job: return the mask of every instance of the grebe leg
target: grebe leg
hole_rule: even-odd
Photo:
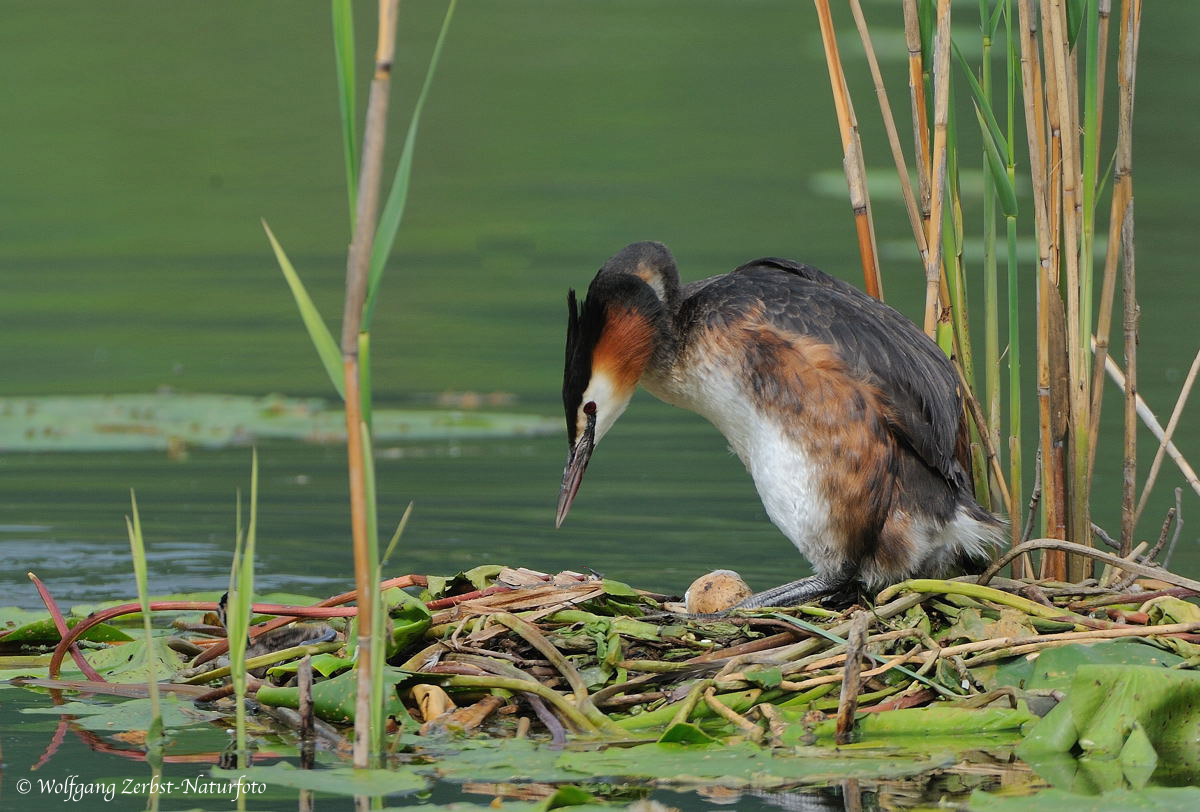
[[[832,576],[826,575],[814,575],[784,584],[752,595],[736,605],[734,609],[754,609],[775,606],[782,607],[793,606],[815,601],[839,605],[850,605],[859,597],[856,581],[856,571],[848,570]]]

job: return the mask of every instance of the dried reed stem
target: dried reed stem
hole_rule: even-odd
[[[914,147],[916,155],[916,174],[918,182],[919,208],[923,224],[922,230],[926,235],[929,230],[931,191],[930,135],[924,86],[924,67],[918,15],[917,0],[904,0],[903,5],[905,38],[908,55],[910,100],[914,134]]]
[[[1043,491],[1047,533],[1054,534],[1061,523],[1061,490],[1052,470],[1053,448],[1055,443],[1050,398],[1050,328],[1052,297],[1058,297],[1053,283],[1054,273],[1052,233],[1056,225],[1050,222],[1045,114],[1037,33],[1037,23],[1031,8],[1031,0],[1018,0],[1021,83],[1033,196],[1035,231],[1038,255],[1036,344],[1037,391]],[[1048,555],[1043,563],[1051,562]]]
[[[363,142],[354,233],[347,255],[346,290],[341,339],[343,362],[347,445],[356,587],[360,596],[358,630],[358,670],[353,757],[355,768],[370,767],[373,729],[371,701],[372,669],[371,665],[372,621],[373,567],[368,536],[366,481],[359,374],[359,335],[368,279],[368,269],[377,218],[392,63],[394,58],[396,20],[399,0],[380,0],[374,76],[370,87]]]
[[[946,194],[947,172],[947,136],[950,62],[950,26],[951,12],[949,0],[938,0],[937,15],[937,31],[934,50],[933,80],[934,88],[934,123],[929,230],[926,241],[929,248],[925,264],[926,294],[924,316],[924,331],[933,339],[937,328],[939,282],[943,257],[943,234],[944,224],[943,211]]]
[[[1165,431],[1157,450],[1141,494],[1134,517],[1135,526],[1142,515],[1161,466],[1161,462],[1179,421],[1200,367],[1200,350],[1193,361],[1181,390]]]
[[[1010,561],[1018,555],[1037,549],[1059,549],[1099,561],[1115,565],[1128,572],[1132,572],[1183,588],[1200,592],[1200,581],[1184,577],[1170,572],[1162,568],[1131,561],[1123,557],[1092,548],[1057,539],[1037,539],[1026,542],[1011,550],[1005,551],[978,579],[977,584],[984,585]]]
[[[828,0],[814,0],[829,73],[844,155],[844,166],[856,227],[866,289],[869,294],[879,299],[884,298],[874,229],[866,183],[866,174],[858,128],[840,60],[832,18]]]
[[[1092,466],[1098,435],[1103,391],[1102,382],[1109,350],[1109,336],[1116,283],[1120,235],[1126,212],[1132,198],[1132,124],[1136,70],[1136,53],[1140,28],[1141,0],[1126,0],[1122,5],[1118,51],[1118,128],[1107,248],[1096,336],[1092,391],[1092,408],[1089,438]]]
[[[1131,198],[1126,208],[1124,222],[1121,230],[1124,308],[1124,350],[1126,371],[1122,479],[1121,528],[1120,547],[1121,553],[1127,555],[1132,547],[1135,513],[1134,502],[1136,489],[1137,383],[1137,337],[1139,309],[1136,300],[1133,224],[1134,205]]]
[[[1142,422],[1160,442],[1165,444],[1165,452],[1176,464],[1188,483],[1199,496],[1200,494],[1200,478],[1176,446],[1166,435],[1162,426],[1140,394],[1135,393],[1136,411]],[[1105,359],[1105,367],[1110,377],[1124,393],[1126,387],[1126,378],[1118,364],[1110,356]]]
[[[850,0],[851,11],[865,51],[885,128],[896,169],[906,210],[923,266],[927,261],[927,247],[925,229],[911,183],[906,163],[881,72],[862,10],[860,0]],[[917,54],[919,70],[920,49],[918,36]]]
[[[1070,420],[1068,443],[1071,506],[1068,519],[1071,539],[1088,547],[1091,542],[1088,512],[1087,451],[1088,417],[1086,341],[1091,332],[1083,329],[1081,307],[1082,280],[1080,262],[1081,227],[1080,212],[1082,201],[1079,188],[1080,170],[1078,155],[1077,102],[1074,74],[1075,60],[1070,60],[1065,7],[1062,0],[1042,2],[1043,30],[1043,47],[1047,55],[1047,87],[1053,87],[1055,104],[1048,107],[1052,132],[1057,138],[1061,152],[1060,171],[1055,174],[1061,181],[1062,243],[1065,262],[1065,293],[1067,322],[1066,353],[1069,386],[1068,397]],[[1088,562],[1076,557],[1068,559],[1068,577],[1075,582],[1087,577]]]

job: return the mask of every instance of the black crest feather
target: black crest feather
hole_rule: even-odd
[[[582,340],[579,309],[574,289],[569,289],[567,298],[568,310],[568,318],[563,385],[563,396],[569,445],[575,445],[577,429],[575,416],[581,401],[583,391],[590,377],[591,367],[590,352],[582,351]]]

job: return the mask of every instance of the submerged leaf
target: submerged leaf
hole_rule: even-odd
[[[84,702],[73,701],[53,707],[23,709],[22,713],[37,714],[70,715],[76,717],[76,723],[85,729],[100,732],[133,731],[147,731],[153,720],[152,706],[148,697],[123,701]],[[198,709],[189,702],[181,702],[175,695],[167,694],[161,698],[162,727],[169,729],[183,728],[192,725],[206,725],[213,720],[221,718],[222,714]]]
[[[597,777],[637,777],[657,779],[671,784],[702,783],[733,787],[765,788],[804,782],[840,781],[847,778],[896,777],[914,774],[953,762],[951,757],[935,757],[930,759],[858,758],[837,756],[831,751],[822,751],[818,757],[776,756],[761,748],[749,744],[703,747],[654,743],[625,748],[613,747],[598,751],[564,753],[556,763],[561,766]]]
[[[287,398],[275,395],[262,398],[222,395],[159,393],[144,395],[0,398],[0,449],[24,451],[113,451],[166,450],[174,444],[210,448],[247,445],[262,439],[296,439],[317,443],[345,442],[345,420],[342,411],[329,408],[324,400]],[[561,431],[561,422],[538,416],[481,412],[373,410],[372,437],[378,441],[466,439],[541,435]]]

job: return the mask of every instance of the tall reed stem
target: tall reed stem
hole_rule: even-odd
[[[856,227],[866,289],[869,294],[879,299],[884,298],[874,228],[866,182],[866,173],[858,127],[842,68],[828,0],[814,0],[828,68],[843,147],[844,165]]]
[[[869,66],[888,140],[900,183],[901,191],[918,251],[923,265],[927,262],[928,247],[926,241],[925,229],[916,198],[914,194],[902,148],[880,69],[864,15],[861,8],[860,0],[850,0],[850,5]],[[920,58],[920,45],[918,32],[917,44],[918,74],[917,79],[920,86],[919,62]]]
[[[1127,205],[1121,231],[1124,309],[1124,347],[1126,380],[1125,393],[1123,461],[1120,554],[1127,557],[1132,547],[1135,515],[1137,418],[1136,413],[1137,383],[1137,334],[1139,310],[1136,300],[1133,221],[1134,203],[1132,198]]]
[[[930,133],[925,92],[925,83],[922,45],[917,0],[904,0],[903,5],[905,38],[908,55],[910,101],[914,135],[915,165],[919,196],[919,209],[923,223],[923,231],[928,235],[931,203],[931,178],[932,174]]]
[[[983,245],[985,330],[984,353],[985,396],[987,429],[993,448],[1000,448],[1001,404],[999,330],[999,295],[996,216],[996,187],[992,174],[987,171],[983,173]],[[988,0],[980,0],[981,65],[980,80],[985,103],[990,108],[992,104],[992,41]],[[981,152],[981,163],[986,166],[989,153],[985,147]]]
[[[1023,491],[1022,484],[1022,402],[1019,280],[1017,250],[1017,214],[1006,214],[1006,236],[1007,260],[1009,405],[1008,422],[1009,427],[1010,497],[1008,508],[1011,532],[1011,546],[1017,546],[1022,540]],[[1018,59],[1013,34],[1013,12],[1012,0],[1003,0],[1006,37],[1005,57],[1006,73],[1006,171],[1010,186],[1016,190],[1016,151],[1015,132]],[[1028,556],[1021,556],[1013,561],[1013,578],[1020,578],[1032,574]]]
[[[1132,131],[1137,43],[1140,30],[1141,0],[1126,0],[1122,4],[1118,45],[1118,124],[1108,238],[1096,334],[1095,359],[1092,380],[1092,410],[1089,428],[1089,439],[1094,466],[1094,449],[1098,437],[1105,363],[1108,354],[1122,227],[1127,209],[1132,199]]]
[[[1039,429],[1039,443],[1042,449],[1043,535],[1050,537],[1063,537],[1061,480],[1054,475],[1053,450],[1056,442],[1051,404],[1051,321],[1057,296],[1052,232],[1057,224],[1051,222],[1049,202],[1048,142],[1046,122],[1046,105],[1043,93],[1036,21],[1029,0],[1018,0],[1021,83],[1033,196],[1034,220],[1038,259],[1037,278],[1036,368]],[[1061,553],[1047,551],[1043,557],[1043,576],[1049,572],[1060,578],[1065,576],[1065,560]]]
[[[925,269],[926,289],[924,328],[929,337],[935,336],[938,313],[937,305],[943,253],[944,206],[946,195],[947,171],[947,137],[949,94],[950,52],[950,0],[938,0],[937,13],[937,28],[933,72],[934,94],[934,118],[929,229],[926,242],[929,247]]]
[[[377,218],[391,72],[395,48],[395,35],[398,0],[380,0],[374,74],[369,93],[356,206],[355,227],[347,258],[345,305],[341,337],[343,363],[348,462],[356,588],[360,596],[358,622],[358,684],[355,709],[354,765],[359,768],[369,768],[374,737],[370,699],[372,691],[372,602],[366,597],[373,593],[371,575],[373,570],[368,530],[363,422],[359,375],[359,333],[367,287],[369,263]]]

